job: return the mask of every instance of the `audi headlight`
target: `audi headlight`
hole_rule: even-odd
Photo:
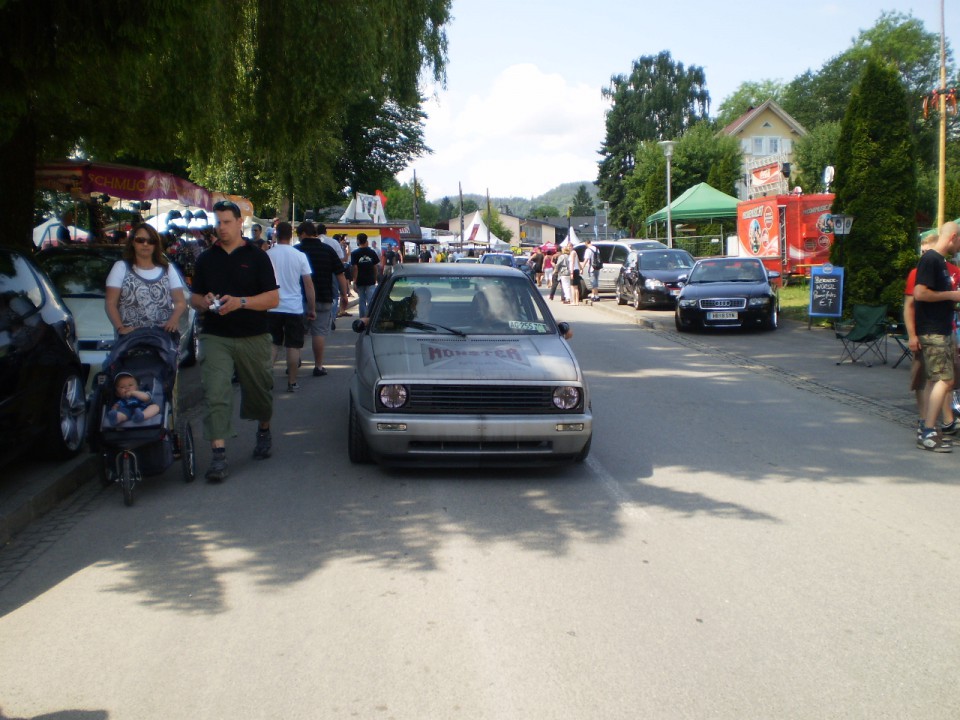
[[[384,385],[379,388],[379,400],[384,407],[390,409],[397,409],[402,407],[407,403],[409,396],[408,389],[403,385]]]
[[[748,299],[748,307],[764,307],[770,304],[770,298],[766,297],[756,297]]]
[[[697,299],[679,299],[679,307],[688,309],[691,308],[695,308],[697,305]]]
[[[562,386],[554,389],[553,394],[553,403],[559,410],[570,410],[576,407],[580,403],[581,392],[580,388],[572,386]]]
[[[652,291],[664,289],[665,286],[663,282],[654,278],[650,278],[645,280],[644,284],[647,289]]]

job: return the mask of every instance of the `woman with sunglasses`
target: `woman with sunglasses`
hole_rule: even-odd
[[[173,334],[178,331],[180,319],[187,307],[183,283],[179,273],[163,254],[159,235],[153,227],[142,222],[130,232],[123,253],[123,259],[117,262],[111,270],[106,281],[106,312],[117,333],[122,335],[141,327],[160,327]]]

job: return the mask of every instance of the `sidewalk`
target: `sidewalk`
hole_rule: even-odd
[[[676,333],[673,324],[673,313],[669,311],[636,311],[628,306],[619,306],[609,295],[595,305],[578,307],[574,312],[585,313],[600,311],[615,313],[624,320],[664,334],[679,343],[706,353],[725,355],[733,365],[776,375],[782,382],[831,397],[910,428],[915,427],[916,417],[913,396],[908,391],[909,363],[905,362],[895,369],[891,366],[900,355],[893,340],[888,350],[888,365],[836,364],[841,354],[841,344],[832,330],[819,328],[808,329],[805,324],[785,320],[775,332]],[[65,463],[19,460],[6,469],[0,488],[0,546],[6,544],[11,537],[85,483],[97,477],[99,459],[89,454],[83,454]],[[185,411],[200,403],[199,368],[183,371],[180,410]]]

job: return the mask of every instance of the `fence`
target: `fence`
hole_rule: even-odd
[[[696,258],[712,256],[721,256],[726,254],[724,241],[721,237],[714,235],[709,235],[705,236],[674,236],[673,241],[674,248],[684,249]]]

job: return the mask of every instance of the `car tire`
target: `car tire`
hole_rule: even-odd
[[[635,288],[631,304],[634,309],[639,311],[643,306],[641,299],[641,293],[638,287]]]
[[[774,307],[770,313],[764,321],[763,328],[768,331],[772,331],[778,329],[778,308]]]
[[[617,299],[617,303],[619,306],[626,305],[627,301],[622,294],[620,286],[618,286],[616,290]]]
[[[369,447],[361,429],[358,414],[352,397],[349,406],[348,433],[348,453],[350,461],[355,464],[368,464],[372,462],[372,458]]]
[[[675,312],[675,326],[677,331],[682,333],[687,332],[689,328],[682,323],[680,319],[679,312]]]
[[[76,456],[83,445],[86,434],[87,409],[83,381],[79,371],[74,368],[67,368],[62,371],[56,387],[56,394],[51,396],[49,403],[49,415],[46,441],[38,451],[45,457],[53,457],[59,460],[64,460]]]
[[[196,322],[191,326],[190,337],[188,343],[188,351],[187,355],[181,363],[181,367],[191,367],[197,364],[199,353],[199,335],[197,331]]]

